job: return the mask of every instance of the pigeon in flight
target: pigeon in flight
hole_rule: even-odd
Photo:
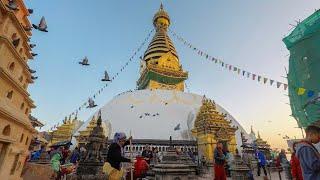
[[[174,131],[180,130],[181,129],[180,126],[180,122],[174,129]]]
[[[31,69],[29,69],[29,72],[32,73],[36,73],[36,71]]]
[[[84,66],[89,66],[89,64],[90,66],[89,61],[87,57],[84,57],[81,62],[78,63]]]
[[[89,106],[88,104],[87,108],[93,108],[97,106],[92,98],[89,98],[88,102]]]
[[[130,107],[131,109],[135,107],[133,106],[132,104]]]
[[[38,55],[37,53],[32,53],[30,54],[34,57]]]
[[[28,9],[29,14],[32,14],[33,13],[33,9]]]
[[[36,44],[31,44],[29,45],[31,49],[32,48],[36,47]]]
[[[47,27],[46,21],[44,17],[45,16],[43,16],[40,21],[39,25],[38,26],[34,24],[31,25],[34,27],[34,28],[39,30],[40,31],[44,32],[48,32]]]
[[[104,78],[100,80],[103,81],[111,81],[107,72],[106,70],[104,73]]]
[[[7,5],[6,5],[10,10],[14,10],[15,11],[19,10],[18,7],[18,6],[15,1],[16,0],[9,0]]]
[[[38,79],[39,78],[35,76],[31,76],[31,79],[34,80]]]

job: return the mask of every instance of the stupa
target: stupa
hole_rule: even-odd
[[[215,143],[214,138],[205,138],[200,126],[195,128],[196,117],[209,117],[208,121],[214,120],[210,126],[212,136],[223,135],[228,131],[228,146],[233,151],[237,148],[240,152],[242,143],[240,132],[247,133],[233,116],[217,103],[214,103],[214,107],[210,112],[212,111],[212,115],[204,115],[207,113],[198,113],[203,105],[203,95],[193,94],[195,93],[184,92],[184,81],[191,75],[187,72],[183,70],[178,54],[167,32],[171,22],[169,15],[161,4],[160,8],[155,14],[152,21],[155,29],[155,34],[145,52],[140,64],[140,76],[137,82],[138,90],[133,90],[127,91],[116,96],[106,104],[100,108],[103,121],[102,123],[109,124],[105,129],[109,138],[116,132],[125,132],[129,137],[130,131],[133,138],[133,150],[135,154],[141,153],[146,144],[157,148],[160,152],[168,150],[170,143],[167,137],[172,135],[174,146],[183,149],[192,149],[192,151],[197,152],[197,140],[209,145]],[[98,116],[98,110],[75,134],[79,134],[88,127],[93,116]],[[198,152],[205,155],[210,159],[209,152]],[[197,130],[196,133],[192,132],[193,128]],[[203,147],[200,151],[207,151]],[[207,97],[206,103],[211,100]],[[128,153],[127,148],[124,152]]]
[[[102,151],[104,148],[105,141],[105,137],[103,132],[103,128],[101,126],[102,122],[101,115],[100,113],[96,124],[96,125],[91,132],[88,138],[88,142],[86,145],[87,152],[86,152],[85,156],[81,157],[77,170],[76,174],[72,175],[70,175],[68,179],[87,180],[100,180],[107,179],[107,175],[103,174],[102,169],[104,162],[104,160],[102,156]]]

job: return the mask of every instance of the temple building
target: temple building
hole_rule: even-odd
[[[199,145],[199,156],[205,155],[208,160],[212,160],[212,151],[215,147],[216,142],[220,141],[224,143],[230,150],[234,152],[236,148],[241,152],[242,146],[241,132],[248,135],[243,128],[231,114],[218,104],[208,98],[204,99],[202,95],[192,93],[184,92],[184,82],[188,77],[188,73],[182,69],[178,55],[173,43],[170,39],[167,31],[171,21],[168,15],[161,4],[160,8],[156,13],[152,21],[155,29],[155,34],[145,52],[140,67],[141,72],[137,82],[138,90],[123,92],[116,96],[90,117],[76,133],[76,137],[81,134],[84,135],[91,126],[89,122],[101,112],[102,123],[108,124],[105,128],[110,143],[115,132],[123,132],[133,137],[133,151],[137,154],[141,152],[146,145],[157,148],[160,151],[167,151],[170,145],[169,138],[171,135],[173,145],[177,148],[184,150],[190,149],[197,152]],[[129,152],[128,147],[124,151]],[[78,143],[82,143],[80,139]]]
[[[229,121],[225,118],[225,114],[219,113],[216,109],[215,102],[204,97],[202,101],[202,106],[197,114],[196,119],[194,123],[194,128],[192,131],[193,134],[197,139],[199,151],[203,152],[203,154],[208,161],[213,161],[213,154],[214,148],[218,142],[223,143],[224,147],[230,151],[230,152],[235,153],[236,147],[235,131],[238,129],[235,126],[231,127],[231,121]]]
[[[72,120],[70,115],[69,119],[65,118],[62,125],[61,125],[55,128],[57,129],[50,132],[51,139],[49,143],[49,145],[52,145],[59,142],[66,141],[71,141],[72,137],[77,129],[84,123],[76,118],[78,117],[76,115]]]
[[[21,179],[20,175],[25,162],[25,160],[29,153],[28,150],[31,140],[36,132],[30,121],[29,117],[31,110],[36,107],[28,92],[28,85],[33,82],[32,77],[28,63],[29,59],[34,59],[31,53],[31,49],[28,43],[32,35],[30,29],[31,25],[28,19],[29,11],[22,0],[15,0],[14,3],[18,8],[9,5],[9,0],[0,0],[0,53],[1,57],[0,62],[0,177],[7,179]]]

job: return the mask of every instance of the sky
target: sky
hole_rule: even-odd
[[[39,77],[29,88],[31,96],[37,106],[31,113],[45,123],[44,129],[48,129],[72,112],[104,85],[100,80],[105,69],[112,76],[124,65],[153,28],[152,21],[153,15],[159,8],[161,0],[139,0],[135,1],[123,0],[106,1],[102,0],[89,1],[85,0],[56,0],[52,1],[32,0],[26,0],[26,5],[35,11],[30,17],[31,23],[38,23],[41,17],[45,16],[48,26],[49,33],[34,31],[31,42],[37,44],[33,52],[40,54],[30,64],[31,68],[36,70]],[[320,7],[320,0],[271,0],[267,1],[245,0],[240,1],[234,0],[225,1],[209,0],[196,1],[188,0],[162,0],[163,4],[171,19],[171,29],[191,43],[209,54],[237,67],[280,81],[286,82],[285,75],[285,69],[288,65],[289,52],[286,48],[282,40],[291,30],[296,21],[303,20]],[[274,147],[279,148],[286,148],[286,141],[282,138],[285,134],[292,138],[301,138],[301,131],[297,127],[296,121],[292,118],[287,91],[250,80],[225,70],[213,63],[205,60],[170,35],[176,47],[183,69],[189,72],[189,78],[186,82],[191,92],[203,95],[213,99],[231,113],[246,130],[250,133],[250,126]],[[102,106],[118,94],[136,87],[136,82],[139,77],[139,57],[147,47],[145,45],[142,50],[130,65],[97,98],[97,104]],[[95,111],[86,109],[79,114],[79,119],[86,120]],[[91,64],[88,68],[81,67],[78,63],[84,56],[88,57]]]

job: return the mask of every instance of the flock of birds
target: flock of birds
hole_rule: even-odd
[[[44,16],[43,15],[38,25],[34,24],[32,24],[32,27],[24,27],[24,30],[29,31],[31,31],[33,26],[33,28],[43,32],[48,32],[48,27]],[[19,6],[17,4],[15,0],[9,0],[8,3],[7,5],[6,3],[6,7],[13,11],[17,11],[19,10]],[[93,108],[97,106],[92,98],[89,98],[87,108]],[[87,57],[84,57],[81,62],[78,63],[82,65],[83,66],[90,66],[89,61]],[[104,77],[100,80],[106,82],[108,81],[111,81],[107,72],[106,70],[104,73]],[[16,39],[12,41],[13,45],[16,46],[19,44],[20,40],[19,38]],[[29,68],[29,72],[33,74],[37,72],[36,71]],[[36,44],[29,44],[30,48],[32,48],[36,47]],[[35,80],[39,78],[35,76],[31,76],[31,80]],[[33,9],[28,9],[28,11],[31,15],[33,13]],[[39,55],[37,54],[32,52],[31,54],[33,57]]]
[[[78,63],[83,66],[88,66],[90,65],[89,62],[88,58],[86,56],[79,62]],[[88,108],[93,108],[97,106],[98,105],[94,103],[96,102],[91,98],[89,98],[88,103],[87,109]],[[109,75],[107,71],[104,72],[104,76],[101,80],[101,81],[106,82],[111,81]]]
[[[32,27],[23,27],[25,31],[31,31],[33,26],[33,28],[43,32],[48,32],[47,28],[48,28],[46,21],[44,16],[43,15],[38,25],[34,24],[32,24]],[[14,11],[18,11],[19,9],[19,7],[15,1],[16,0],[8,0],[8,4],[6,4],[6,7],[11,10]],[[20,43],[20,38],[17,38],[12,41],[12,42],[15,47]],[[32,74],[36,73],[36,71],[29,68],[29,72]],[[39,77],[31,75],[31,79],[34,80],[39,79],[37,78]],[[30,48],[32,48],[36,47],[36,44],[29,44]],[[31,14],[33,13],[33,9],[28,9],[29,14]],[[34,57],[38,55],[38,54],[31,52],[31,55]]]

